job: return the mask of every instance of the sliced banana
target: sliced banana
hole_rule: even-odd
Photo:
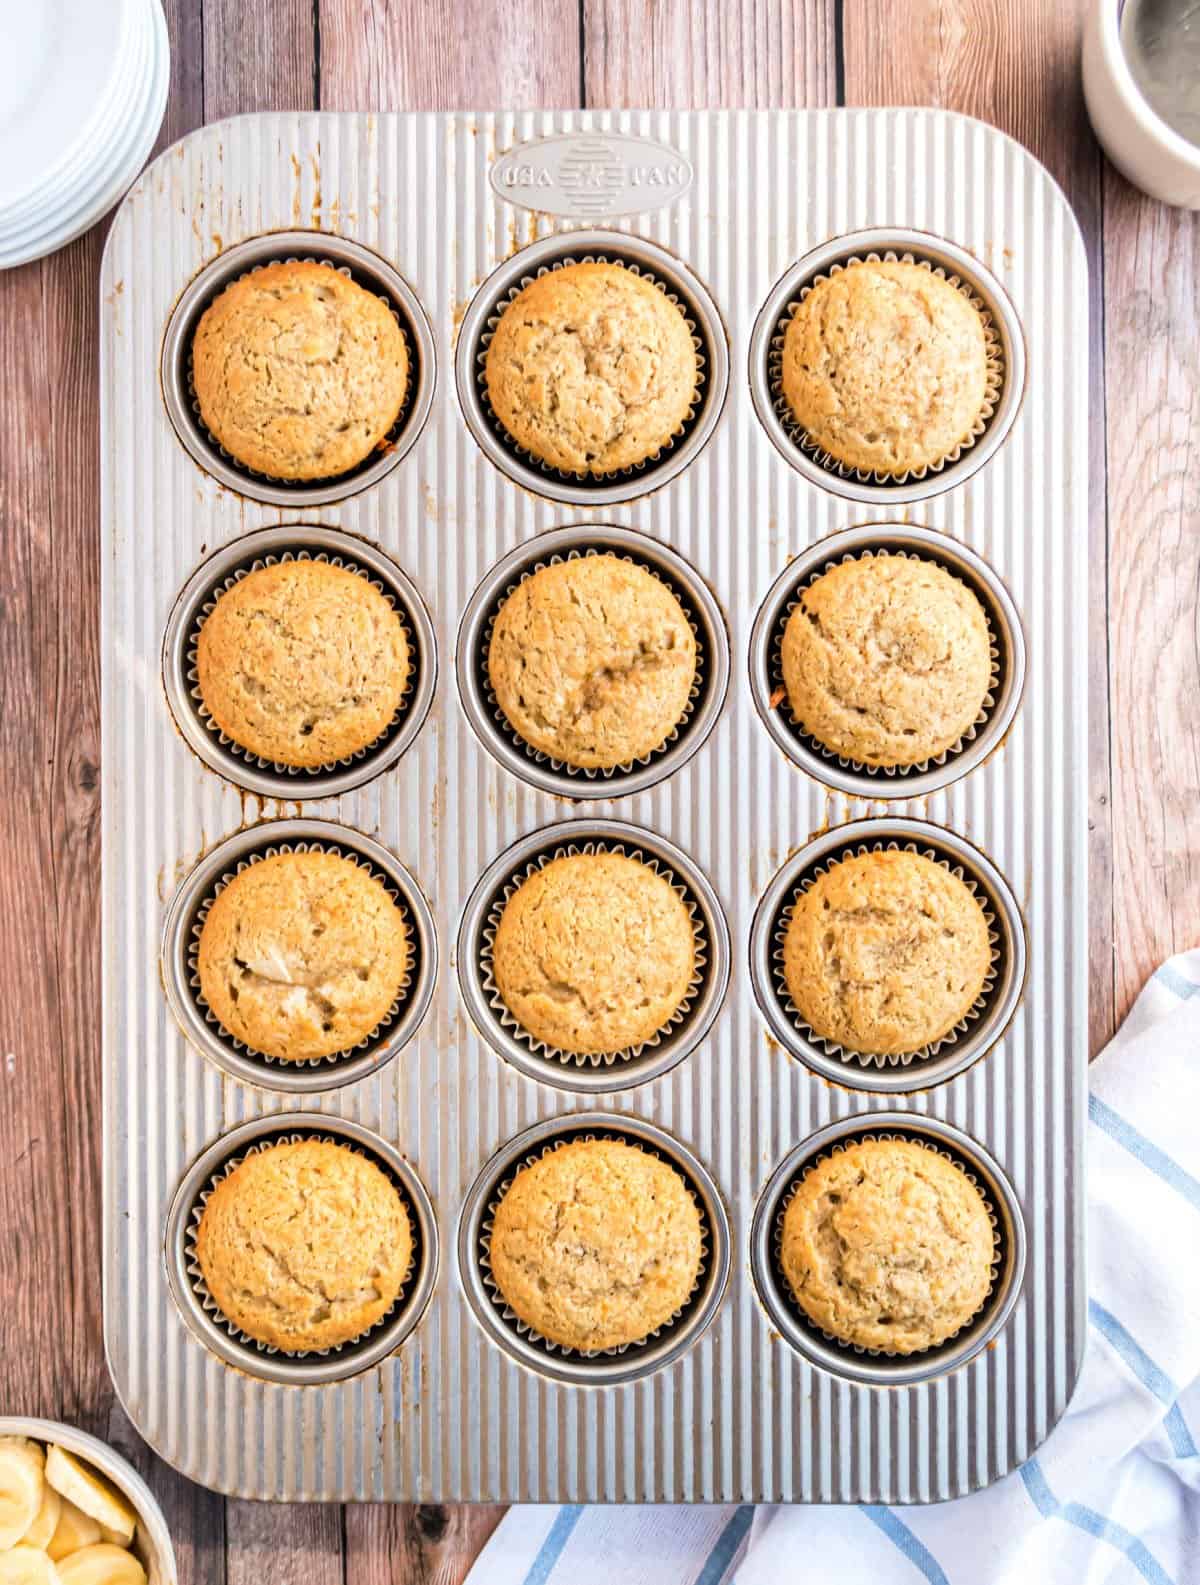
[[[13,1547],[24,1535],[37,1518],[42,1505],[44,1486],[44,1456],[40,1446],[25,1437],[0,1437],[0,1550]]]
[[[22,1538],[22,1544],[28,1546],[46,1550],[56,1531],[61,1513],[63,1500],[60,1495],[47,1481],[43,1483],[43,1501],[38,1514]]]
[[[116,1533],[126,1541],[132,1541],[136,1523],[136,1513],[127,1501],[107,1481],[81,1460],[56,1444],[48,1449],[45,1466],[45,1477],[60,1493],[97,1521]]]
[[[41,1548],[20,1543],[11,1550],[0,1552],[0,1585],[60,1585],[60,1577],[55,1565]]]
[[[124,1539],[120,1533],[101,1523],[99,1526],[100,1540],[106,1543],[128,1548],[132,1543],[132,1538]]]
[[[58,1524],[47,1548],[49,1559],[57,1562],[80,1549],[94,1545],[101,1540],[100,1528],[96,1521],[86,1514],[68,1499],[60,1497],[61,1510]]]
[[[141,1564],[133,1554],[118,1546],[107,1543],[98,1543],[75,1552],[58,1566],[58,1579],[62,1585],[146,1585],[147,1576]]]

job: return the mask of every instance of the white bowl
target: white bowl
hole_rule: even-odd
[[[1156,114],[1138,88],[1120,42],[1121,0],[1094,0],[1085,27],[1083,47],[1083,79],[1085,98],[1093,129],[1112,163],[1140,190],[1170,205],[1200,209],[1200,148],[1184,139]]]
[[[148,1486],[134,1468],[110,1447],[95,1437],[64,1424],[44,1419],[16,1416],[0,1416],[0,1436],[23,1436],[45,1444],[55,1443],[78,1456],[106,1477],[128,1498],[138,1515],[138,1527],[133,1548],[147,1570],[149,1585],[178,1585],[177,1564],[164,1516]]]

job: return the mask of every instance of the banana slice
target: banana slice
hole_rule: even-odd
[[[58,1524],[46,1550],[50,1559],[57,1562],[82,1548],[92,1546],[101,1540],[100,1528],[96,1521],[86,1514],[68,1499],[60,1497],[61,1510]]]
[[[0,1437],[0,1551],[14,1546],[24,1535],[37,1518],[42,1505],[44,1488],[44,1457],[41,1447],[28,1439],[19,1437]]]
[[[0,1552],[0,1585],[59,1585],[60,1577],[55,1565],[40,1548],[20,1543],[11,1550]]]
[[[127,1541],[133,1540],[137,1514],[123,1496],[95,1471],[75,1456],[56,1444],[48,1449],[45,1466],[45,1477],[58,1491],[99,1523],[106,1526]]]
[[[78,1550],[58,1566],[58,1581],[63,1585],[146,1585],[147,1576],[141,1564],[133,1554],[118,1546],[107,1543],[101,1543]]]
[[[38,1514],[21,1539],[23,1545],[45,1550],[56,1532],[61,1514],[63,1500],[60,1495],[48,1482],[43,1482],[43,1501]]]
[[[101,1541],[122,1547],[127,1548],[132,1544],[131,1539],[124,1539],[121,1534],[105,1525],[100,1523],[99,1528]]]

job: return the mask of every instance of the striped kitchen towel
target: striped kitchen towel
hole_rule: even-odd
[[[1061,1424],[1022,1468],[983,1491],[947,1504],[906,1508],[879,1506],[674,1507],[528,1506],[510,1509],[472,1570],[468,1585],[773,1585],[792,1580],[908,1585],[1200,1585],[1200,950],[1169,960],[1148,983],[1117,1036],[1091,1070],[1089,1150],[1089,1345],[1077,1391]]]

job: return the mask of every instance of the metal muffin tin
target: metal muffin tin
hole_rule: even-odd
[[[534,831],[497,857],[481,877],[463,909],[456,954],[461,1000],[481,1037],[517,1069],[537,1081],[592,1096],[638,1087],[672,1070],[705,1039],[719,1013],[729,983],[731,955],[729,933],[718,896],[692,859],[666,839],[628,824],[610,820],[573,820]],[[573,1063],[536,1052],[504,1026],[485,985],[481,961],[484,930],[508,883],[533,860],[567,846],[614,847],[658,864],[685,891],[691,903],[703,965],[699,984],[683,1018],[638,1054],[609,1064]]]
[[[360,1080],[395,1058],[414,1036],[428,1012],[437,976],[438,941],[430,908],[414,878],[383,846],[360,833],[325,820],[297,819],[248,826],[216,846],[181,884],[166,913],[161,950],[161,980],[169,1004],[184,1035],[199,1051],[231,1077],[262,1088],[292,1094],[318,1095]],[[223,876],[270,849],[308,843],[352,856],[366,863],[399,898],[410,933],[410,981],[397,1014],[362,1046],[331,1058],[299,1063],[274,1061],[232,1039],[200,1002],[189,957],[197,916]]]
[[[457,676],[462,709],[482,742],[510,772],[545,792],[575,799],[609,799],[642,791],[678,771],[703,745],[716,723],[726,697],[730,667],[728,636],[717,601],[694,569],[668,547],[620,526],[591,523],[552,531],[516,548],[494,566],[476,589],[464,615],[457,648]],[[613,553],[653,572],[676,594],[695,632],[699,657],[699,691],[692,708],[671,741],[633,765],[592,773],[558,763],[532,748],[505,721],[490,691],[487,676],[487,649],[491,627],[508,591],[528,574],[553,560],[590,552]]]
[[[106,1346],[116,1386],[137,1428],[164,1457],[201,1483],[249,1498],[432,1501],[928,1501],[957,1496],[1016,1467],[1034,1452],[1068,1404],[1086,1337],[1082,1175],[1087,1019],[1086,842],[1087,324],[1085,256],[1060,191],[1027,154],[989,127],[935,110],[248,116],[194,132],[143,174],[111,226],[101,286],[104,1295]],[[240,1127],[284,1128],[298,1088],[312,1128],[355,1125],[397,1152],[427,1189],[441,1259],[419,1324],[377,1362],[352,1349],[342,1379],[314,1384],[312,1359],[295,1359],[305,1390],[263,1377],[261,1354],[232,1363],[191,1312],[167,1218],[194,1164],[236,1150]],[[854,1351],[801,1349],[755,1279],[755,1231],[779,1169],[835,1124],[861,1130],[899,1112],[909,1126],[953,1129],[962,1159],[995,1163],[1015,1198],[1029,1253],[987,1347],[926,1379],[867,1386]],[[862,228],[901,252],[913,233],[963,259],[1007,319],[1011,408],[909,508],[896,489],[848,500],[845,482],[799,465],[760,422],[755,323],[783,279],[862,246]],[[623,1355],[630,1380],[563,1379],[561,1352],[523,1354],[498,1309],[479,1310],[476,1257],[459,1258],[477,1183],[530,1132],[552,1139],[595,1111],[621,1130],[651,1129],[709,1190],[729,1269],[702,1327]],[[345,536],[351,559],[402,592],[431,659],[429,712],[402,752],[371,751],[342,782],[304,775],[251,785],[242,756],[217,764],[194,753],[171,619],[181,595],[266,533],[283,546],[310,532]],[[872,840],[896,821],[919,821],[932,846],[974,865],[1013,929],[992,1041],[957,1041],[896,1070],[800,1050],[755,994],[754,922],[778,877],[816,844],[844,845],[863,821]],[[262,256],[331,253],[343,237],[411,290],[429,416],[410,415],[407,448],[311,496],[229,474],[173,406],[183,307]],[[642,852],[659,845],[710,911],[717,972],[702,1037],[594,1069],[505,1045],[490,1007],[477,1005],[476,915],[518,854],[583,841],[600,827]],[[236,1049],[201,1015],[179,966],[188,917],[233,854],[304,838],[350,844],[406,885],[432,993],[402,1047],[292,1070]],[[809,568],[863,540],[941,559],[986,598],[1008,691],[975,738],[931,773],[849,781],[764,707],[763,633]],[[530,469],[479,422],[478,345],[506,281],[551,258],[600,253],[675,272],[716,353],[698,419],[658,462],[598,486]],[[492,585],[548,551],[602,542],[653,564],[678,589],[714,654],[679,742],[626,778],[563,777],[481,715],[477,645]]]
[[[771,440],[788,462],[815,484],[855,502],[896,505],[924,500],[963,483],[988,462],[1004,441],[1020,407],[1025,384],[1025,352],[1020,323],[1010,298],[990,271],[969,252],[942,237],[905,227],[876,227],[831,239],[795,262],[776,283],[761,310],[751,339],[750,378],[754,407]],[[955,460],[929,470],[923,479],[868,482],[821,463],[795,442],[781,416],[768,371],[769,357],[788,315],[787,310],[806,285],[835,265],[885,252],[911,256],[960,279],[983,304],[999,337],[1004,369],[999,401],[982,435]]]
[[[772,1175],[760,1197],[752,1223],[750,1256],[754,1280],[764,1305],[786,1342],[812,1364],[871,1387],[898,1387],[936,1380],[969,1363],[1003,1329],[1019,1297],[1026,1256],[1026,1238],[1019,1200],[1009,1180],[989,1153],[954,1127],[935,1118],[915,1118],[906,1112],[876,1112],[867,1117],[849,1117],[818,1131],[789,1152]],[[995,1220],[998,1251],[996,1280],[980,1313],[943,1345],[905,1357],[851,1347],[830,1338],[808,1320],[791,1297],[774,1248],[778,1218],[789,1191],[802,1179],[807,1168],[832,1150],[863,1138],[897,1135],[929,1146],[947,1156],[976,1181]]]
[[[297,524],[259,530],[213,553],[194,571],[180,593],[165,628],[162,663],[163,684],[175,721],[185,740],[204,763],[236,785],[263,796],[283,799],[333,797],[384,773],[406,752],[424,723],[435,692],[437,676],[436,638],[428,612],[412,581],[380,548],[320,525]],[[396,721],[371,745],[337,768],[300,768],[262,764],[255,756],[231,748],[226,738],[207,724],[200,711],[188,652],[204,606],[229,578],[267,560],[300,554],[337,561],[363,573],[391,599],[402,619],[410,651],[410,687]]]
[[[840,532],[808,548],[787,565],[769,591],[755,621],[750,640],[750,686],[760,717],[777,744],[800,768],[819,781],[846,794],[866,799],[919,798],[935,792],[981,764],[1001,744],[1017,713],[1024,685],[1026,664],[1025,645],[1019,615],[1004,584],[982,558],[943,535],[913,525],[873,524]],[[964,583],[981,601],[995,645],[997,680],[992,704],[972,737],[931,762],[927,767],[878,768],[856,765],[825,750],[796,726],[786,698],[772,702],[784,682],[778,664],[779,645],[788,617],[801,589],[820,573],[843,560],[869,552],[899,554],[923,558],[943,568]]]
[[[591,229],[544,237],[497,266],[475,295],[458,334],[455,373],[465,423],[488,458],[517,484],[559,502],[579,506],[612,505],[631,501],[669,482],[683,471],[710,439],[724,405],[729,381],[728,344],[718,309],[708,290],[686,264],[649,239],[609,229]],[[700,401],[681,434],[656,457],[617,476],[575,476],[541,465],[516,446],[490,408],[482,380],[486,336],[505,305],[524,282],[562,264],[597,258],[634,268],[661,285],[691,323],[701,362]]]
[[[584,1112],[545,1120],[520,1134],[486,1163],[466,1197],[458,1229],[458,1262],[465,1295],[481,1326],[512,1358],[552,1379],[584,1387],[613,1386],[638,1380],[675,1362],[700,1337],[718,1309],[729,1278],[731,1260],[729,1220],[717,1186],[701,1162],[667,1132],[635,1117],[599,1112]],[[558,1349],[517,1326],[491,1294],[485,1278],[486,1263],[481,1252],[483,1226],[496,1191],[528,1161],[555,1144],[579,1137],[615,1138],[649,1150],[681,1172],[700,1209],[705,1240],[705,1255],[699,1284],[677,1318],[665,1324],[646,1342],[593,1355]]]
[[[222,252],[195,275],[177,299],[163,339],[159,378],[168,414],[180,441],[200,466],[229,488],[255,501],[300,510],[337,502],[379,482],[402,461],[418,439],[432,407],[436,370],[434,344],[428,320],[414,292],[390,263],[351,239],[316,229],[277,231],[253,237]],[[190,381],[191,343],[203,311],[235,280],[267,264],[296,258],[328,263],[350,275],[360,286],[387,300],[405,336],[410,363],[408,393],[385,448],[344,473],[324,481],[287,481],[258,474],[233,458],[205,428]]]
[[[885,818],[856,821],[830,829],[807,844],[780,869],[764,893],[754,917],[750,938],[751,975],[758,1004],[771,1030],[783,1047],[828,1081],[864,1091],[902,1094],[948,1082],[989,1051],[1002,1037],[1016,1010],[1024,984],[1026,963],[1025,931],[1018,904],[1006,880],[988,858],[954,833],[925,821]],[[782,913],[796,893],[798,886],[817,866],[854,853],[864,846],[894,844],[932,853],[961,872],[995,920],[992,930],[997,938],[995,981],[985,995],[983,1010],[969,1020],[966,1030],[945,1042],[934,1054],[883,1066],[867,1064],[850,1053],[832,1054],[806,1032],[788,1006],[776,972],[776,955]]]
[[[317,1387],[360,1374],[395,1352],[421,1320],[435,1285],[438,1260],[437,1220],[427,1190],[402,1154],[388,1142],[354,1121],[300,1111],[271,1114],[245,1123],[217,1139],[192,1165],[177,1188],[168,1213],[164,1243],[167,1276],[174,1299],[184,1319],[202,1345],[227,1364],[261,1381],[292,1387]],[[363,1337],[327,1351],[293,1355],[243,1340],[202,1301],[188,1248],[189,1229],[201,1195],[215,1180],[223,1165],[254,1145],[297,1137],[327,1137],[354,1148],[381,1168],[400,1191],[409,1215],[413,1238],[413,1265],[396,1307]]]

